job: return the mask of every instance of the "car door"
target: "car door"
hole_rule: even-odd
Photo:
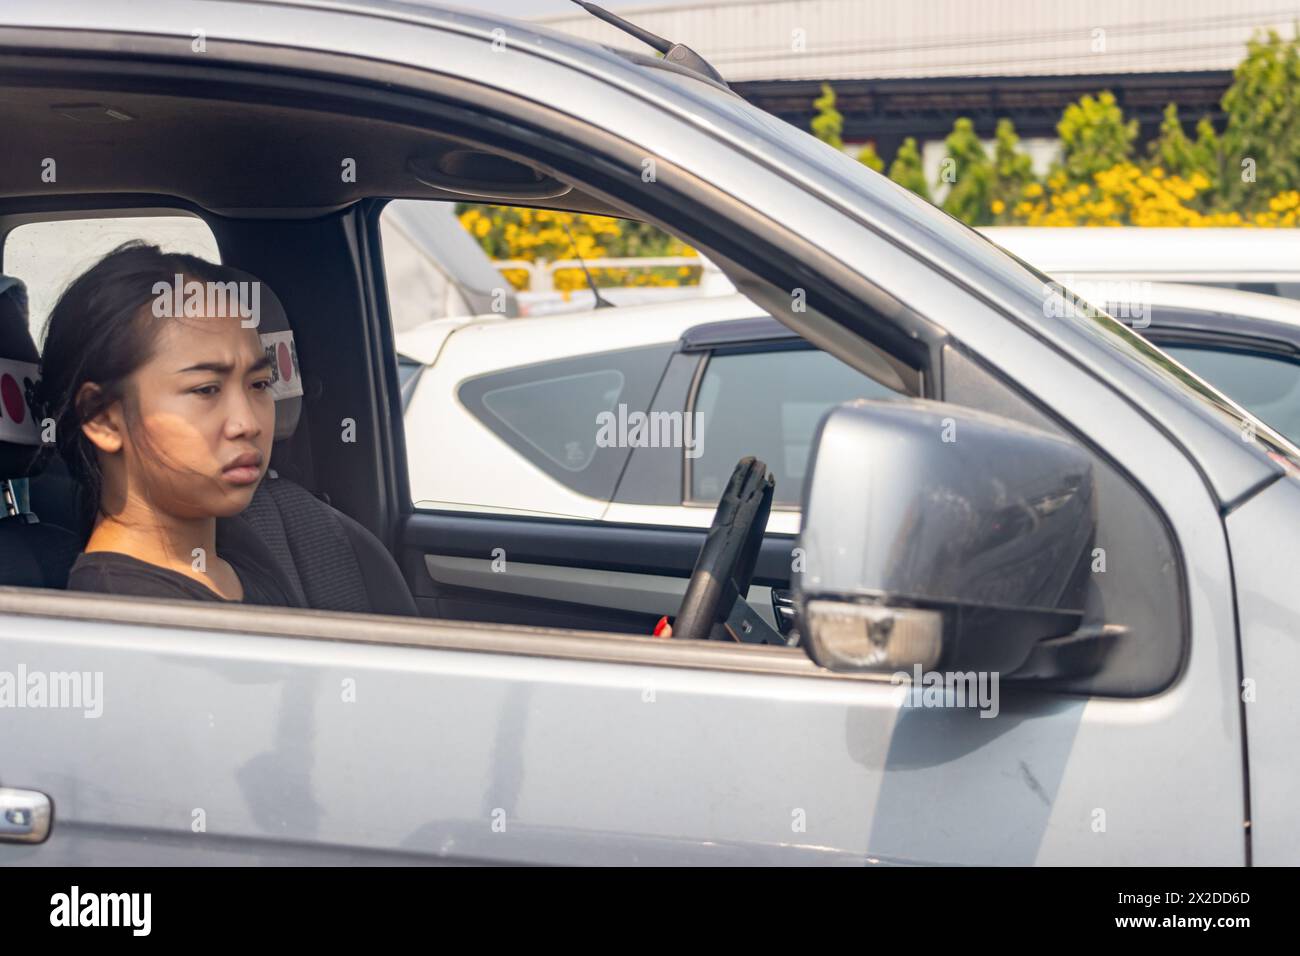
[[[56,40],[65,57],[81,48],[140,49],[131,82],[166,82],[189,51],[196,15],[211,26],[203,70],[239,65],[241,88],[298,102],[308,76],[364,86],[365,101],[330,100],[334,115],[378,116],[377,100],[402,94],[430,109],[491,110],[494,137],[694,239],[788,324],[844,361],[865,365],[869,341],[925,363],[930,397],[1038,421],[1072,435],[1115,473],[1105,495],[1107,566],[1093,583],[1139,634],[1131,646],[1146,674],[1172,667],[1168,681],[1065,690],[1037,686],[1008,690],[994,719],[967,709],[909,708],[907,691],[888,680],[840,677],[814,666],[798,648],[698,644],[607,633],[240,608],[176,607],[62,594],[0,593],[0,659],[28,674],[102,674],[103,709],[29,706],[7,714],[0,782],[51,796],[55,829],[46,844],[0,848],[3,862],[255,862],[340,859],[653,863],[657,862],[1240,863],[1245,859],[1242,737],[1231,586],[1220,511],[1273,472],[1175,399],[1131,356],[1081,330],[1039,322],[1034,280],[944,218],[852,161],[694,79],[623,61],[597,49],[513,26],[510,69],[488,52],[495,22],[405,6],[329,11],[297,6],[178,2],[155,6],[17,1],[8,8],[3,52],[25,55]],[[582,526],[567,554],[593,562],[622,547],[615,529]],[[383,298],[372,253],[357,258],[358,303]],[[677,532],[618,558],[633,566],[679,547]],[[385,374],[377,310],[366,309],[375,379]],[[356,406],[401,421],[397,390],[381,410],[376,389]],[[658,179],[641,178],[648,149],[660,162]],[[48,58],[38,65],[45,83],[58,75]]]

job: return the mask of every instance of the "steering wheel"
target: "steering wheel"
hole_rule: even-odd
[[[729,640],[750,643],[785,643],[784,639],[752,611],[744,597],[749,588],[771,508],[774,480],[766,465],[752,456],[739,461],[720,500],[711,526],[696,563],[673,628],[672,638]]]

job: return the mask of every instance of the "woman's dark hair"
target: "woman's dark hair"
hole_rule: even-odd
[[[117,247],[71,283],[53,309],[45,326],[40,381],[36,395],[43,416],[55,420],[56,447],[78,485],[82,536],[87,538],[101,505],[102,479],[95,449],[83,432],[81,426],[124,397],[124,381],[152,357],[158,322],[152,306],[158,296],[155,288],[160,282],[171,288],[179,274],[183,281],[218,282],[233,280],[235,271],[191,255],[162,252],[158,247],[134,240]],[[99,387],[77,400],[83,385],[90,382]]]

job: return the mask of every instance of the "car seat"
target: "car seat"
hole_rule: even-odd
[[[0,519],[0,585],[29,587],[64,588],[68,572],[80,549],[76,536],[63,528],[40,522],[36,514],[24,508],[27,479],[39,469],[42,448],[41,425],[32,411],[32,393],[39,376],[39,355],[29,330],[26,291],[20,279],[0,275],[0,485],[3,489],[3,515]]]

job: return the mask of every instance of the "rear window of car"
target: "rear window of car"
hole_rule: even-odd
[[[458,397],[472,415],[528,461],[577,492],[609,501],[631,448],[620,433],[602,425],[609,420],[625,420],[630,413],[646,411],[674,346],[666,344],[562,359],[506,369],[469,379],[459,386]]]
[[[590,466],[596,450],[598,433],[594,425],[600,413],[614,411],[624,390],[625,376],[620,370],[611,368],[576,374],[544,378],[515,385],[507,385],[484,392],[481,400],[484,407],[549,461],[568,471],[581,472]]]

